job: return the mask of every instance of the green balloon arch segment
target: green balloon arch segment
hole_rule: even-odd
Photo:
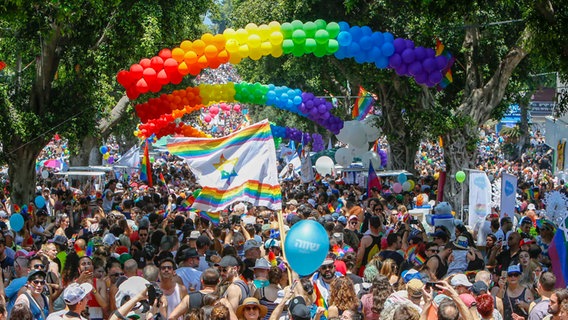
[[[334,55],[338,59],[352,58],[358,63],[373,63],[379,69],[393,68],[398,75],[413,77],[417,83],[431,87],[441,82],[453,62],[448,55],[430,48],[415,45],[412,40],[396,38],[389,32],[373,32],[369,26],[351,26],[346,22],[327,22],[320,19],[313,22],[303,22],[296,20],[289,23],[272,22],[258,26],[252,23],[238,30],[227,29],[221,34],[203,34],[201,38],[193,41],[185,40],[177,47],[172,49],[166,48],[161,50],[157,56],[142,59],[139,63],[131,65],[129,70],[121,70],[117,75],[117,80],[126,90],[127,96],[132,100],[148,92],[158,93],[164,84],[179,84],[185,75],[197,75],[205,68],[217,68],[222,64],[229,62],[235,64],[246,58],[256,60],[269,55],[277,58],[287,53],[299,57],[309,53],[319,57]]]

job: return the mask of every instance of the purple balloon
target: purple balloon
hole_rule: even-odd
[[[437,56],[435,59],[437,66],[437,67],[439,70],[443,70],[446,66],[448,62],[447,58],[444,56]]]
[[[314,107],[315,108],[313,108],[310,110],[309,111],[310,115],[313,117],[317,116],[318,112],[318,109]]]
[[[426,57],[430,58],[434,58],[436,53],[434,49],[430,48],[426,48]]]
[[[388,156],[386,152],[382,149],[380,149],[379,151],[379,155],[381,162],[381,166],[386,168],[388,160]]]
[[[311,100],[309,100],[305,102],[305,106],[307,110],[311,109],[312,107],[313,109],[314,103],[313,99]]]
[[[407,49],[414,49],[415,47],[415,45],[413,41],[411,40],[405,40],[405,44]]]
[[[415,56],[415,60],[419,61],[423,61],[426,57],[426,50],[424,47],[420,46],[414,49]]]
[[[325,104],[321,104],[318,106],[318,110],[320,114],[324,114],[323,113],[327,112],[327,108],[326,108]]]
[[[428,73],[424,72],[422,72],[415,75],[415,81],[420,84],[425,84],[427,82],[428,78]]]
[[[396,38],[393,43],[395,50],[395,52],[400,54],[401,53],[406,49],[406,43],[404,39],[402,38]]]
[[[389,60],[389,64],[392,68],[396,68],[402,64],[402,59],[400,55],[396,53],[391,56],[390,56]]]
[[[426,58],[423,62],[423,69],[427,72],[429,73],[433,71],[437,68],[437,63],[436,65],[435,59],[430,58]]]
[[[392,43],[388,42],[386,42],[382,45],[381,50],[382,54],[387,57],[388,57],[392,56],[395,50],[395,49]]]
[[[110,156],[112,157],[109,157],[107,161],[108,161],[109,164],[113,164],[115,159],[113,158],[115,157]]]
[[[408,68],[408,72],[412,75],[415,76],[418,74],[422,73],[423,70],[422,65],[419,61],[414,61],[414,62],[410,64]]]
[[[407,64],[408,64],[412,63],[415,59],[414,50],[412,49],[406,49],[402,52],[401,56],[403,61]]]
[[[440,72],[436,71],[432,73],[431,73],[428,78],[429,82],[436,84],[440,82],[442,79],[442,74]]]
[[[407,71],[408,71],[407,69],[407,65],[405,64],[401,64],[400,66],[395,69],[397,74],[400,76],[406,75]]]
[[[298,108],[301,113],[303,114],[307,113],[307,109],[305,104],[303,102]]]
[[[330,117],[330,113],[328,112],[321,114],[320,118],[326,120],[324,119],[328,119]]]

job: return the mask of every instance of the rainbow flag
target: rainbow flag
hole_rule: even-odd
[[[335,212],[335,208],[333,207],[331,203],[330,204],[329,202],[327,207],[330,213],[334,213]]]
[[[552,266],[553,271],[556,276],[557,280],[556,284],[556,288],[565,288],[568,284],[568,256],[567,239],[568,241],[567,231],[565,226],[559,226],[549,247],[548,252]]]
[[[140,167],[140,180],[142,181],[146,181],[149,187],[153,187],[152,180],[152,171],[148,148],[148,142],[146,142],[144,151],[144,155],[141,162]]]
[[[217,225],[219,224],[220,220],[220,212],[208,212],[200,210],[199,209],[198,214],[200,217],[210,221],[212,224]]]
[[[442,71],[443,77],[441,81],[437,86],[438,91],[440,91],[447,87],[451,83],[453,82],[453,76],[451,68],[455,61],[455,57],[448,51],[440,40],[436,38],[436,56],[442,55],[446,57],[448,61],[447,65]]]
[[[314,283],[314,290],[316,294],[316,298],[315,303],[317,307],[323,307],[325,310],[324,314],[327,319],[328,315],[328,308],[327,303],[323,297],[317,283]]]
[[[371,93],[367,91],[361,86],[359,88],[359,93],[352,110],[352,118],[360,121],[363,120],[372,108],[373,103],[374,99]]]
[[[343,203],[344,202],[340,201],[339,200],[337,208],[335,208],[335,212],[340,213],[341,211],[342,206],[343,208]]]
[[[276,153],[271,129],[268,121],[264,120],[221,138],[193,138],[180,142],[171,143],[167,145],[169,152],[185,159],[198,179],[198,183],[202,186],[201,193],[196,197],[192,208],[208,212],[217,212],[223,210],[236,201],[245,201],[257,206],[264,206],[271,210],[282,210],[282,199],[276,164]]]
[[[277,260],[275,255],[274,252],[270,251],[268,255],[268,261],[270,262],[271,266],[277,266]]]
[[[167,185],[166,181],[162,173],[160,171],[159,178],[161,183],[165,186]]]

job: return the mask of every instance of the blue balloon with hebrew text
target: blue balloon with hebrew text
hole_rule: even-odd
[[[305,276],[311,274],[319,268],[326,257],[329,249],[329,240],[327,232],[322,225],[315,221],[309,220],[303,220],[293,225],[286,235],[284,246],[286,257],[291,268],[301,276]]]

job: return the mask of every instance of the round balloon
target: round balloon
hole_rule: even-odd
[[[410,182],[408,181],[404,181],[406,182],[402,183],[402,187],[403,191],[410,191],[412,189],[411,186]]]
[[[24,225],[24,219],[22,215],[18,213],[17,214],[13,214],[10,218],[10,226],[14,231],[18,232],[23,229]]]
[[[463,183],[465,181],[466,177],[466,176],[465,172],[461,171],[458,171],[455,176],[457,182],[459,183]]]
[[[397,182],[398,183],[394,183],[392,188],[394,193],[398,193],[402,192],[402,186],[401,184]]]
[[[402,184],[403,184],[407,181],[407,177],[406,174],[402,173],[401,172],[398,176],[398,182]]]
[[[329,239],[327,233],[322,225],[315,221],[309,220],[302,220],[292,226],[286,235],[284,246],[287,259],[292,269],[301,276],[305,276],[310,274],[317,270],[325,259],[327,255],[329,247]]]
[[[34,202],[37,208],[41,208],[45,207],[45,198],[44,200],[43,196],[37,196],[34,200]]]
[[[351,150],[350,150],[346,148],[341,148],[336,151],[334,158],[335,157],[336,162],[340,165],[344,167],[348,167],[351,163],[353,159],[353,155],[351,154]]]
[[[333,160],[329,157],[325,156],[321,156],[323,157],[318,158],[315,164],[316,171],[320,174],[324,176],[328,174],[332,174],[332,172],[334,168],[334,164]]]
[[[44,170],[44,171],[41,172],[41,175],[43,179],[47,179],[49,176],[49,172]]]

